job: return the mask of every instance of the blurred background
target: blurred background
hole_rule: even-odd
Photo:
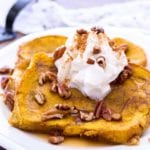
[[[143,29],[148,31],[150,28],[150,0],[18,0],[24,2],[26,1],[27,5],[23,5],[26,6],[17,14],[15,18],[13,18],[14,22],[12,27],[14,31],[17,31],[24,34],[51,29],[52,28],[63,27],[86,26],[99,26],[106,27],[104,26],[125,27]],[[5,28],[8,11],[13,16],[14,11],[10,11],[11,7],[13,7],[17,0],[0,0],[0,26],[1,32]],[[10,18],[9,21],[13,21]]]

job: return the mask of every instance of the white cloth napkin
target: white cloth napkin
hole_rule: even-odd
[[[95,25],[105,27],[105,26],[126,27],[130,27],[143,29],[150,30],[150,1],[148,0],[137,0],[126,2],[110,4],[91,8],[68,9],[67,9],[59,5],[54,1],[48,0],[39,0],[30,4],[20,13],[15,22],[14,26],[15,30],[20,31],[25,33],[29,33],[33,32],[40,31],[47,29],[59,27],[65,27],[72,26],[70,27],[79,26],[84,26],[86,25],[93,26]]]

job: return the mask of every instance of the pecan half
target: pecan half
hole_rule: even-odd
[[[47,79],[44,73],[40,75],[39,79],[38,83],[39,81],[39,85],[41,85],[41,86],[45,84],[47,81]]]
[[[56,74],[56,73],[49,71],[46,72],[41,74],[40,78],[39,79],[39,85],[43,85],[44,84],[48,81],[53,82],[51,81],[55,81],[57,77]]]
[[[55,144],[59,144],[63,142],[64,140],[64,136],[60,135],[56,136],[57,135],[49,135],[48,140],[50,143]]]
[[[0,74],[8,74],[12,72],[12,69],[8,67],[3,67],[1,68],[0,69]]]
[[[66,99],[70,98],[71,94],[71,92],[69,88],[64,84],[58,83],[57,87],[58,85],[58,92],[61,98],[62,97]]]
[[[121,84],[125,82],[132,74],[133,72],[132,73],[132,68],[128,65],[129,66],[125,66],[124,70],[121,72],[117,78],[116,80],[115,78],[115,80],[111,82],[111,85],[117,84]]]
[[[64,115],[62,114],[53,114],[51,115],[43,115],[42,117],[42,121],[47,121],[53,119],[62,119]]]
[[[87,34],[87,31],[84,29],[79,29],[76,31],[79,35],[86,34]]]
[[[58,82],[54,81],[50,84],[50,91],[56,93],[57,91],[57,83]]]
[[[3,77],[1,80],[1,88],[4,89],[5,89],[9,80],[9,77]]]
[[[101,117],[103,105],[104,105],[103,101],[98,101],[95,107],[94,111],[94,115],[96,119],[99,119]]]
[[[53,119],[61,119],[67,114],[69,113],[67,112],[60,111],[56,109],[51,109],[46,112],[42,114],[42,121],[47,121]]]
[[[69,112],[72,116],[72,114],[76,114],[80,111],[74,106],[70,106],[66,104],[57,104],[56,103],[55,108],[62,111],[68,111],[68,114]]]
[[[70,109],[70,111],[72,115],[75,114],[79,113],[79,110],[74,106],[73,105]]]
[[[54,57],[54,61],[59,60],[57,59],[61,58],[64,53],[66,49],[66,47],[64,46],[60,46],[62,47],[58,47],[55,52],[53,56]]]
[[[107,67],[106,66],[106,64],[105,57],[101,56],[99,56],[96,60],[99,66],[103,68]]]
[[[71,109],[69,105],[65,104],[57,104],[56,103],[55,108],[59,110],[65,110],[63,111],[70,110]]]
[[[95,34],[104,33],[104,29],[99,27],[93,27],[92,26],[91,31],[93,31],[97,33]]]
[[[6,98],[5,96],[5,103],[11,112],[13,110],[14,106],[14,92],[10,91],[6,91],[5,94]]]
[[[39,91],[36,95],[35,93],[35,97],[34,97],[36,102],[40,105],[43,105],[46,101],[44,94],[40,92]]]
[[[56,73],[49,71],[48,70],[45,74],[46,77],[51,81],[52,81],[56,80],[57,76]]]
[[[106,120],[109,121],[113,120],[117,121],[121,119],[121,115],[120,115],[116,113],[112,114],[112,113],[111,109],[107,108],[103,101],[98,101],[95,107],[94,112],[95,119],[99,119],[101,117]]]
[[[90,121],[94,119],[94,113],[93,112],[79,111],[80,117],[81,120],[84,121]]]
[[[112,117],[112,115],[111,117],[112,113],[110,109],[108,108],[103,108],[102,111],[102,115],[103,119],[108,120],[106,121],[111,121]]]

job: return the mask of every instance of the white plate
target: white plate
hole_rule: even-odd
[[[0,145],[4,146],[9,150],[32,150],[34,149],[39,150],[43,149],[44,150],[56,150],[54,149],[61,150],[74,150],[78,149],[81,150],[86,149],[91,150],[95,150],[99,149],[104,150],[108,149],[115,150],[119,150],[120,148],[123,150],[128,149],[132,149],[141,150],[150,149],[150,143],[148,142],[148,138],[150,138],[150,130],[149,128],[141,138],[140,143],[140,144],[136,146],[116,145],[110,146],[112,145],[104,146],[98,146],[97,144],[93,146],[90,143],[88,147],[81,146],[77,143],[73,145],[59,145],[57,146],[49,144],[45,139],[41,138],[40,137],[30,133],[25,132],[10,126],[7,121],[9,114],[9,112],[6,107],[3,103],[1,99],[0,101]],[[39,33],[35,33],[24,37],[22,38],[2,49],[0,49],[0,67],[8,65],[8,66],[13,67],[16,60],[16,53],[20,44],[21,44],[37,37],[39,37],[47,35],[65,35],[67,36],[73,33],[74,28],[58,28],[60,29],[55,29]],[[150,36],[147,36],[143,34],[140,30],[120,28],[106,28],[105,30],[107,34],[111,37],[115,37],[117,36],[125,38],[139,45],[144,48],[148,59],[150,56]],[[150,60],[148,60],[148,68],[150,68]]]

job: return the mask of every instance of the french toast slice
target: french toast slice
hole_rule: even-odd
[[[110,94],[104,99],[104,103],[110,108],[114,111],[122,114],[122,120],[118,121],[107,121],[101,118],[93,121],[85,122],[78,123],[73,116],[68,116],[64,118],[60,119],[53,119],[46,121],[42,121],[42,114],[55,106],[55,104],[66,104],[70,106],[74,106],[80,110],[93,111],[96,104],[96,101],[89,99],[82,95],[78,90],[72,89],[72,96],[68,99],[64,99],[60,97],[57,93],[50,92],[49,82],[40,87],[38,82],[40,74],[50,70],[54,68],[53,59],[49,57],[44,53],[37,53],[32,58],[29,66],[26,70],[24,74],[16,91],[15,100],[15,106],[13,111],[9,119],[10,124],[16,127],[24,130],[40,132],[44,133],[48,133],[54,129],[62,130],[64,135],[69,136],[82,136],[103,138],[109,141],[117,143],[127,143],[134,140],[131,139],[141,136],[145,130],[148,126],[149,118],[150,98],[149,94],[150,86],[150,72],[143,68],[136,65],[132,65],[133,75],[122,84],[115,86]],[[40,105],[36,103],[34,97],[34,93],[41,91],[45,96],[46,101],[44,105]]]
[[[21,45],[18,52],[18,58],[13,72],[9,81],[7,85],[7,89],[6,90],[12,91],[13,89],[13,92],[18,85],[24,72],[28,66],[33,55],[39,52],[52,53],[58,47],[64,44],[66,40],[66,38],[65,36],[61,36],[53,35],[54,36],[48,35],[50,36],[44,36],[39,38],[33,39],[34,40],[28,42]]]
[[[34,39],[21,45],[18,52],[18,59],[16,65],[18,67],[22,69],[26,69],[28,66],[33,55],[38,52],[53,53],[56,48],[60,46],[65,44],[67,38],[64,36],[52,35],[48,35],[50,36],[45,36],[37,38]]]

